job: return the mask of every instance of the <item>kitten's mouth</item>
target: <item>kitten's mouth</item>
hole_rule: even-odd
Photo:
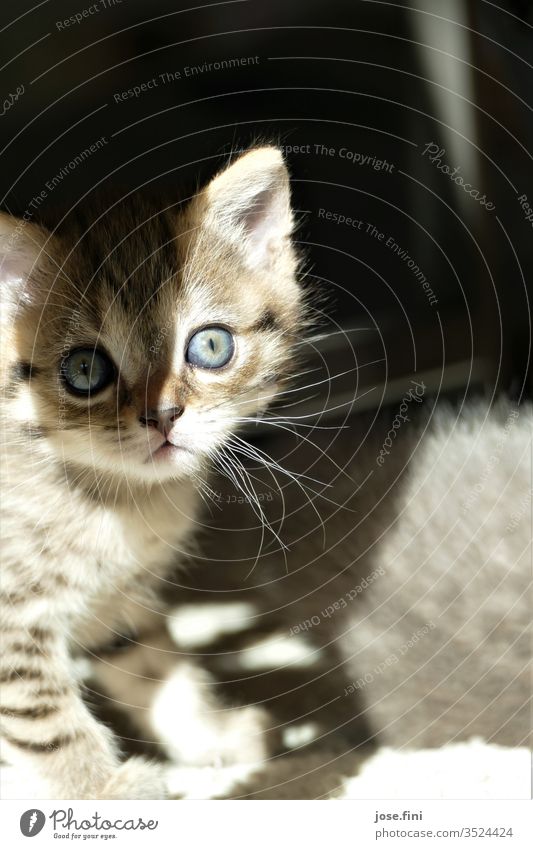
[[[181,445],[176,445],[167,440],[166,440],[152,453],[146,462],[158,460],[170,460],[179,453],[187,452],[191,454],[191,450],[185,446]]]

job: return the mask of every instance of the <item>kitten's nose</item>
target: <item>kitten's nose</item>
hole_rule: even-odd
[[[173,423],[184,413],[184,406],[176,406],[161,410],[155,410],[153,409],[147,410],[146,416],[141,416],[139,420],[143,426],[153,427],[160,431],[166,439],[172,427]]]

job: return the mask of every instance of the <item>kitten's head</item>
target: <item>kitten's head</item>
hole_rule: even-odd
[[[73,466],[150,482],[194,473],[235,428],[237,421],[261,412],[277,392],[280,378],[286,373],[301,319],[303,298],[296,280],[296,259],[289,239],[293,224],[287,172],[278,149],[266,147],[250,150],[222,171],[191,201],[164,208],[135,196],[111,206],[78,210],[56,224],[53,234],[33,221],[0,216],[0,272],[7,334],[2,360],[6,388],[4,413],[21,435],[40,434],[39,444]]]

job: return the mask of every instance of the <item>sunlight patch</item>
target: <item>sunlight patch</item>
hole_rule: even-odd
[[[303,724],[293,725],[283,729],[282,734],[282,743],[288,748],[297,748],[306,745],[317,737],[319,732],[319,728],[317,724],[313,722],[308,722]]]
[[[151,714],[153,727],[171,759],[182,765],[220,767],[244,763],[259,763],[266,757],[264,736],[265,720],[264,711],[254,706],[225,708],[216,701],[216,688],[213,679],[204,671],[183,663],[160,688],[154,702]]]
[[[305,667],[315,664],[319,659],[321,652],[308,644],[303,638],[287,637],[280,634],[254,643],[247,649],[241,652],[239,659],[239,664],[242,669],[249,671],[264,669],[273,669],[292,664]]]
[[[168,628],[172,637],[179,646],[185,649],[195,648],[207,645],[220,636],[245,630],[251,626],[251,621],[255,612],[255,608],[250,602],[221,602],[219,603],[185,605],[177,610],[168,620]]]

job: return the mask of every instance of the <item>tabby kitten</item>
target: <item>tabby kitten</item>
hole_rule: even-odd
[[[266,146],[248,151],[222,171],[195,198],[164,208],[134,195],[111,206],[81,208],[63,217],[51,233],[40,223],[0,216],[1,283],[4,344],[2,356],[3,576],[1,592],[3,659],[0,715],[6,756],[13,763],[39,773],[51,798],[156,798],[166,793],[159,767],[136,757],[121,763],[116,742],[83,703],[72,659],[75,650],[104,644],[126,628],[142,627],[162,611],[156,587],[190,544],[207,469],[239,417],[259,413],[276,394],[277,382],[286,370],[303,309],[290,233],[293,225],[287,172],[279,150]]]

